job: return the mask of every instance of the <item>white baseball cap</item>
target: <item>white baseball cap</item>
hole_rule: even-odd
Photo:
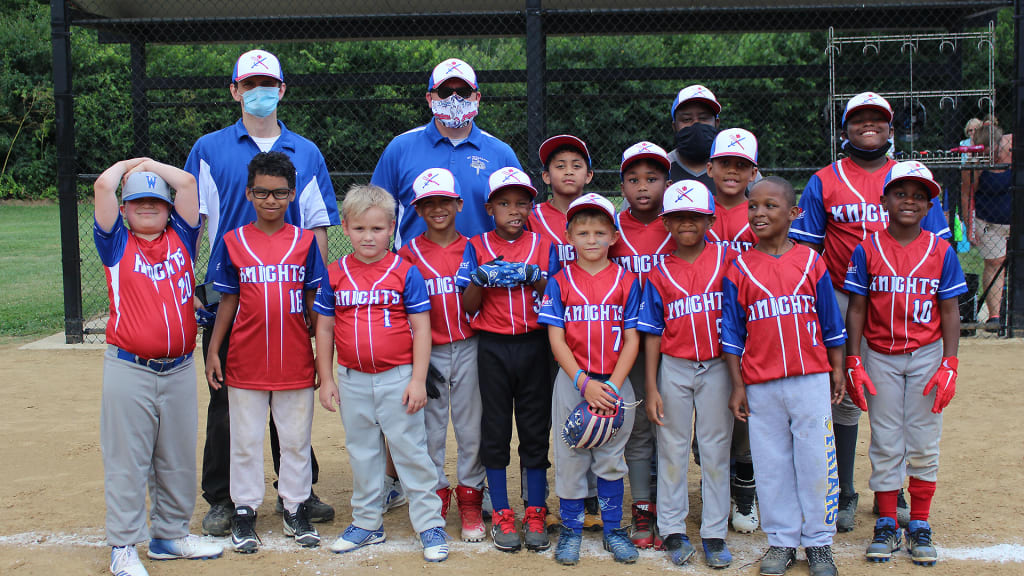
[[[122,202],[151,198],[162,200],[168,203],[172,203],[169,188],[166,182],[158,175],[152,172],[135,172],[130,175],[122,187]]]
[[[627,148],[623,153],[620,168],[620,174],[624,172],[627,166],[632,163],[642,159],[649,159],[663,166],[666,171],[671,171],[671,163],[665,150],[657,145],[647,141],[641,141]]]
[[[474,90],[478,89],[477,81],[475,72],[472,67],[460,59],[452,58],[443,61],[434,68],[428,82],[428,90],[433,90],[450,78],[459,78],[467,82]]]
[[[941,194],[941,186],[935,181],[932,172],[921,162],[914,160],[897,163],[889,172],[886,177],[883,187],[883,195],[891,183],[903,180],[912,180],[921,183],[929,190],[932,200]]]
[[[885,114],[890,125],[893,120],[893,112],[891,107],[887,100],[878,94],[873,92],[865,92],[856,95],[849,100],[844,111],[842,118],[841,125],[845,127],[849,115],[855,111],[862,109],[874,109],[880,111]]]
[[[615,208],[613,204],[605,197],[595,193],[587,193],[574,200],[569,206],[566,214],[567,222],[571,221],[574,215],[582,210],[591,209],[597,209],[607,214],[616,228]]]
[[[546,166],[550,156],[555,150],[564,146],[575,148],[587,159],[588,168],[591,164],[591,157],[588,149],[585,143],[579,138],[575,136],[567,134],[563,134],[551,137],[544,141],[539,148],[539,155],[542,164]]]
[[[440,168],[429,168],[421,173],[414,181],[413,186],[414,195],[413,204],[425,198],[433,196],[460,199],[459,183],[448,169]]]
[[[529,192],[532,199],[536,197],[539,192],[534,188],[528,175],[520,169],[513,167],[504,167],[492,173],[489,179],[489,188],[488,201],[497,192],[506,188],[518,188],[523,189]]]
[[[729,156],[743,158],[757,166],[758,150],[757,138],[749,131],[739,128],[732,128],[719,132],[712,143],[710,158]]]
[[[232,77],[232,82],[238,82],[238,81],[251,76],[266,76],[274,78],[282,82],[284,81],[283,74],[280,63],[276,56],[264,50],[252,50],[241,55],[236,62]]]
[[[661,215],[677,212],[688,211],[711,215],[715,213],[714,200],[708,188],[700,182],[695,180],[682,180],[682,181],[674,183],[665,190]]]
[[[672,104],[670,111],[670,115],[673,121],[675,120],[675,112],[678,107],[684,103],[692,100],[704,103],[711,107],[716,117],[720,114],[722,108],[712,91],[702,85],[691,85],[680,90]]]

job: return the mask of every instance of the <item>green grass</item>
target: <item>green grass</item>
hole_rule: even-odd
[[[58,208],[56,204],[22,205],[0,202],[0,336],[12,337],[31,336],[60,332],[63,328],[63,298]]]

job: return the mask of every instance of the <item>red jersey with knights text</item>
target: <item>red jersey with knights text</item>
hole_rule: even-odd
[[[109,233],[94,223],[94,241],[105,269],[110,305],[105,335],[108,343],[146,359],[176,358],[192,352],[196,343],[197,328],[192,298],[195,279],[193,269],[193,248],[200,229],[190,227],[173,210],[167,229],[153,241],[137,237],[126,228],[122,219],[118,217]]]
[[[521,262],[539,266],[543,276],[547,277],[559,268],[557,254],[550,241],[538,234],[525,231],[514,241],[503,240],[494,230],[472,238],[467,242],[457,280],[459,287],[464,288],[471,284],[470,275],[477,266],[503,256],[505,262]],[[541,298],[532,285],[522,285],[510,288],[492,287],[483,288],[480,308],[470,321],[474,330],[510,335],[521,334],[541,328],[537,318]]]
[[[737,256],[729,266],[723,281],[722,352],[742,356],[741,369],[743,381],[747,384],[755,384],[777,379],[831,371],[826,348],[840,346],[846,342],[845,327],[823,259],[813,249],[797,244],[778,257],[754,249]]]
[[[226,233],[221,243],[211,256],[209,275],[216,291],[239,295],[238,309],[232,326],[225,378],[227,385],[238,388],[264,390],[287,390],[314,386],[315,372],[313,349],[306,320],[304,295],[308,291],[318,291],[326,273],[313,232],[287,224],[269,236],[252,223]]]
[[[715,211],[715,220],[707,235],[707,239],[712,242],[726,245],[738,252],[746,252],[759,240],[749,225],[748,216],[748,201],[743,201],[738,205],[731,208],[727,208],[716,202]]]
[[[627,270],[638,275],[642,287],[645,283],[647,274],[664,259],[666,254],[670,254],[676,249],[676,245],[659,217],[646,225],[633,216],[630,209],[617,214],[616,222],[620,235],[619,240],[609,248],[609,258]]]
[[[570,263],[548,281],[538,320],[545,324],[565,329],[565,339],[580,368],[590,373],[610,374],[614,371],[622,346],[624,330],[636,328],[640,297],[639,282],[635,275],[612,263],[593,276],[575,263]]]
[[[469,318],[462,307],[461,300],[462,290],[456,284],[456,278],[468,240],[461,234],[453,243],[443,247],[421,235],[400,248],[397,254],[418,268],[424,279],[431,304],[430,314],[433,345],[442,345],[466,339],[475,334],[469,323]]]
[[[724,245],[708,243],[693,264],[671,254],[649,274],[644,289],[638,330],[661,336],[660,352],[670,356],[697,361],[707,360],[721,355],[720,328],[722,309],[722,280],[730,263],[738,253]]]
[[[368,264],[349,254],[329,266],[330,291],[324,290],[318,293],[315,308],[316,312],[335,317],[334,334],[339,365],[366,373],[378,373],[413,362],[413,341],[409,315],[430,311],[431,305],[423,277],[417,268],[396,254],[388,252],[382,260]]]
[[[559,262],[563,265],[568,262],[576,260],[575,247],[568,243],[566,236],[567,226],[567,219],[566,214],[557,209],[548,202],[545,202],[534,206],[528,216],[527,229],[548,239],[558,251]]]
[[[867,297],[868,304],[863,333],[871,349],[884,354],[906,354],[941,339],[940,301],[954,298],[967,291],[966,283],[954,248],[947,242],[924,230],[909,245],[903,246],[886,231],[874,233],[855,248],[845,280],[845,287],[849,292]]]

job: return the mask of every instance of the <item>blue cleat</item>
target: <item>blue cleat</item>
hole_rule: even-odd
[[[560,534],[557,542],[554,556],[557,563],[563,565],[572,566],[578,564],[580,557],[580,552],[583,535],[564,525],[560,525]]]
[[[728,548],[724,539],[712,538],[706,538],[702,540],[702,545],[705,556],[705,561],[708,566],[715,569],[722,569],[728,567],[732,561],[732,555]]]
[[[685,534],[674,533],[664,539],[663,546],[668,553],[671,561],[676,565],[684,565],[696,553],[688,538]]]

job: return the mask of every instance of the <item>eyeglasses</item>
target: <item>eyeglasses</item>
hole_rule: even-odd
[[[457,88],[453,88],[446,86],[440,86],[434,90],[440,99],[447,99],[454,93],[464,99],[470,98],[474,92],[473,88],[469,86],[464,86]]]
[[[287,199],[293,190],[290,188],[267,189],[263,188],[251,188],[250,190],[254,198],[259,199],[266,199],[272,194],[276,200],[281,200]]]

